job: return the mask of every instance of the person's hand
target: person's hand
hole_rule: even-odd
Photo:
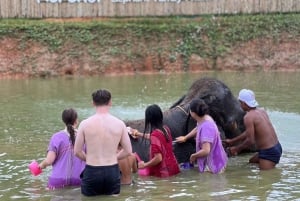
[[[140,161],[138,164],[138,168],[141,169],[145,168],[145,164],[144,161]]]
[[[190,157],[190,163],[192,164],[196,161],[197,157],[196,158],[195,154],[192,154]]]
[[[230,139],[224,139],[226,140],[222,140],[222,143],[224,147],[227,147],[232,146],[232,140]]]
[[[41,162],[38,166],[38,167],[41,171],[43,168],[42,169],[42,165]]]
[[[238,155],[238,153],[237,148],[233,146],[234,147],[230,147],[226,148],[227,155],[230,156],[234,156]]]
[[[128,133],[130,135],[135,139],[137,139],[139,137],[138,133],[139,133],[137,129],[134,129],[130,127],[127,127]]]
[[[184,136],[180,136],[175,139],[175,141],[179,143],[187,142],[186,141],[186,137]]]

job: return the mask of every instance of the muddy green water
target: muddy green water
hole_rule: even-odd
[[[142,75],[110,77],[75,78],[27,79],[17,80],[5,79],[0,81],[0,103],[1,107],[0,118],[0,200],[53,200],[124,200],[128,201],[159,200],[249,200],[300,200],[300,139],[299,135],[300,127],[300,73],[260,73],[217,73]],[[45,157],[48,141],[53,133],[63,128],[60,115],[64,108],[73,107],[78,111],[80,120],[94,113],[91,101],[91,93],[98,88],[108,88],[113,94],[113,106],[111,112],[123,120],[142,118],[147,105],[155,103],[166,109],[187,91],[193,80],[203,76],[215,77],[226,83],[231,89],[235,96],[241,88],[249,88],[255,91],[259,104],[267,110],[276,129],[284,150],[282,158],[276,169],[269,171],[259,171],[257,167],[247,163],[250,154],[241,155],[230,159],[226,173],[219,175],[213,175],[208,173],[200,174],[195,170],[183,170],[180,175],[168,179],[144,178],[134,174],[135,184],[131,186],[123,186],[120,196],[114,197],[101,196],[94,198],[87,198],[80,195],[80,188],[69,188],[61,190],[51,191],[46,191],[47,176],[52,168],[46,169],[40,176],[35,177],[30,174],[27,165],[34,159],[40,161]]]

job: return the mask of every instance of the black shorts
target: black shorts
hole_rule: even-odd
[[[271,161],[275,163],[275,164],[279,163],[280,158],[282,154],[282,148],[280,143],[279,143],[274,146],[268,149],[260,150],[259,151],[259,158]]]
[[[82,179],[81,184],[81,193],[86,196],[107,195],[112,195],[119,194],[120,192],[120,172],[118,164],[114,164],[116,165],[106,166],[94,166],[86,165],[84,170],[81,176]]]

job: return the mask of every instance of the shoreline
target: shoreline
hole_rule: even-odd
[[[28,79],[36,79],[40,78],[44,79],[59,78],[80,78],[97,77],[95,76],[103,77],[101,76],[115,77],[124,76],[122,75],[129,76],[150,75],[167,75],[174,74],[195,73],[205,73],[222,72],[231,73],[229,72],[236,73],[245,73],[264,72],[276,73],[277,72],[282,73],[286,72],[287,73],[296,73],[300,72],[300,66],[299,69],[290,69],[268,70],[249,70],[247,71],[241,70],[201,70],[185,71],[167,72],[147,71],[141,72],[130,72],[124,73],[126,72],[119,73],[113,72],[109,73],[93,74],[95,75],[88,74],[84,75],[80,74],[68,74],[58,75],[40,76],[36,75],[34,76],[20,73],[14,74],[12,74],[0,73],[0,80],[9,80]]]

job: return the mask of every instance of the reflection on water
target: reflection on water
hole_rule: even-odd
[[[255,91],[260,105],[266,108],[275,127],[284,150],[282,159],[276,169],[269,171],[259,171],[257,167],[247,163],[252,154],[241,155],[230,159],[225,174],[213,175],[208,173],[200,174],[195,170],[184,170],[178,176],[167,179],[161,179],[135,176],[136,183],[131,186],[123,186],[121,195],[114,197],[103,196],[105,200],[207,200],[296,200],[300,198],[300,174],[299,170],[300,158],[299,148],[300,140],[298,136],[300,117],[300,95],[298,90],[300,83],[300,73],[208,73],[204,74],[148,75],[114,77],[82,78],[54,78],[47,80],[40,79],[18,80],[0,80],[0,102],[1,106],[0,125],[0,200],[7,200],[99,200],[103,197],[91,198],[83,197],[80,193],[80,188],[69,188],[61,190],[49,191],[45,189],[50,168],[46,169],[40,176],[34,177],[29,174],[28,165],[34,158],[39,161],[44,158],[49,139],[52,134],[63,127],[60,119],[61,111],[69,106],[77,109],[81,120],[94,112],[91,103],[91,92],[101,87],[111,90],[113,97],[113,104],[112,113],[124,120],[143,118],[145,106],[154,103],[159,104],[163,109],[167,109],[185,93],[193,81],[202,76],[212,76],[224,81],[231,89],[235,96],[241,88],[249,88]]]

